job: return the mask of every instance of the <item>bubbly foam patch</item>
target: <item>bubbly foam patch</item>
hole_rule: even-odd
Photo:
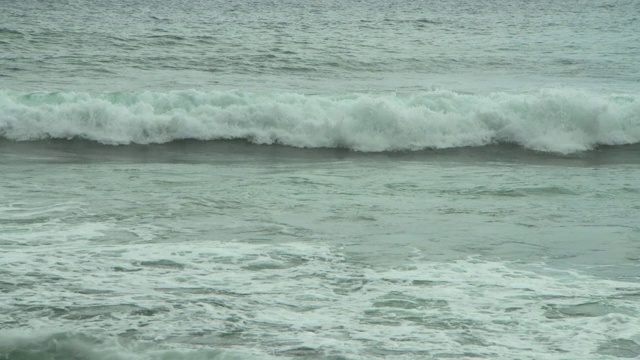
[[[100,344],[83,338],[81,346],[104,349],[115,341],[171,347],[183,354],[200,358],[196,350],[216,351],[221,350],[278,357],[327,358],[342,356],[354,359],[476,357],[503,359],[521,358],[552,359],[561,355],[578,358],[592,358],[598,354],[631,354],[640,342],[640,284],[605,280],[570,272],[557,271],[540,266],[519,267],[514,264],[468,259],[450,262],[423,262],[418,259],[402,267],[373,267],[351,262],[337,249],[318,244],[298,243],[274,245],[233,242],[200,241],[180,244],[146,244],[82,247],[66,246],[21,248],[19,257],[8,256],[3,265],[3,290],[0,294],[2,307],[0,338],[15,337],[10,331],[42,329],[100,338]],[[145,352],[144,358],[156,358],[147,353],[155,350],[136,345],[131,351]],[[6,355],[12,348],[3,342],[0,352]],[[64,338],[72,347],[76,346],[77,338]]]
[[[277,144],[308,148],[346,148],[366,152],[435,149],[505,143],[514,143],[533,150],[558,153],[570,153],[588,150],[600,145],[634,144],[640,142],[640,98],[636,95],[604,95],[573,89],[545,89],[535,93],[516,94],[496,93],[483,95],[463,94],[442,90],[409,94],[355,94],[335,96],[282,93],[251,93],[239,91],[215,92],[188,91],[98,94],[65,92],[55,93],[20,93],[0,92],[0,136],[15,141],[83,138],[106,144],[140,144],[163,143],[184,139],[209,140],[242,139],[258,144]]]

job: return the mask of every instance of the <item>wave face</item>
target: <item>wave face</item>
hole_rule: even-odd
[[[30,141],[48,139],[83,139],[114,145],[163,143],[188,139],[208,141],[216,140],[243,139],[256,144],[277,144],[305,148],[346,148],[362,152],[405,151],[482,146],[492,144],[517,144],[530,150],[566,154],[589,150],[601,145],[624,145],[640,143],[640,95],[630,94],[605,95],[573,89],[544,89],[533,93],[511,94],[507,93],[463,94],[445,90],[438,90],[409,94],[381,94],[307,95],[291,93],[254,93],[238,91],[204,92],[199,91],[86,93],[69,92],[33,93],[0,92],[0,137],[15,141]]]

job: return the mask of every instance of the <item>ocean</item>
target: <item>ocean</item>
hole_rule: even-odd
[[[480,0],[347,0],[103,0],[0,0],[0,360],[408,359],[604,359],[640,358],[640,2],[636,0]]]

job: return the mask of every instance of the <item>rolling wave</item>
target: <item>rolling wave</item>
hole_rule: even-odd
[[[640,143],[640,94],[600,94],[574,89],[543,89],[533,93],[463,94],[445,90],[438,90],[408,94],[385,94],[306,95],[291,93],[255,93],[239,91],[204,92],[195,91],[90,93],[60,92],[23,93],[0,91],[0,137],[14,141],[32,141],[48,139],[84,139],[110,145],[153,144],[189,139],[207,141],[241,139],[257,144],[276,144],[305,148],[346,148],[362,152],[407,151],[481,146],[493,144],[514,144],[537,151],[567,154],[589,150],[601,145],[624,145]]]

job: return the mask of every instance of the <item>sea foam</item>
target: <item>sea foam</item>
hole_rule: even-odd
[[[601,145],[620,145],[640,143],[640,94],[600,94],[573,89],[543,89],[533,93],[518,93],[463,94],[445,90],[438,90],[407,94],[384,93],[378,94],[310,95],[290,93],[254,93],[239,91],[208,92],[190,91],[154,92],[78,93],[73,92],[31,93],[0,92],[0,137],[16,141],[81,138],[112,145],[164,143],[186,139],[204,140],[243,139],[256,144],[277,144],[307,148],[346,148],[362,152],[403,151],[481,146],[502,143],[517,144],[527,149],[565,154],[589,150]]]

